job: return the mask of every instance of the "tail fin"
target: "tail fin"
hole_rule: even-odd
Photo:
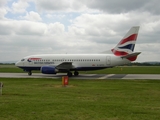
[[[118,44],[116,47],[111,50],[112,51],[114,55],[119,56],[125,56],[129,54],[133,53],[137,37],[138,36],[139,26],[135,26],[131,28],[123,38]]]

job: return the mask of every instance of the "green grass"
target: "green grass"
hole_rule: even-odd
[[[19,68],[14,65],[0,65],[0,72],[3,73],[23,73],[24,71],[23,70]],[[36,73],[40,71],[34,71],[32,72],[36,72]]]
[[[101,70],[91,71],[83,72],[79,72],[84,74],[86,74],[84,73],[93,74],[160,74],[160,66],[117,66],[119,67],[110,68]],[[16,67],[17,66],[11,65],[0,65],[0,71],[1,73],[5,72],[16,73],[20,73],[25,72],[21,69]],[[33,71],[33,73],[36,72],[40,72],[38,71]]]
[[[61,79],[52,79],[18,78],[0,78],[0,81],[4,82],[3,94],[0,98],[0,120],[35,120],[33,119],[40,120],[91,120],[89,119],[96,120],[158,120],[160,117],[160,81],[156,80],[77,80],[71,79],[69,82],[69,86],[65,87],[61,86]]]

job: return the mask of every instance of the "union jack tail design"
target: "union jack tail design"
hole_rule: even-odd
[[[139,26],[134,26],[136,27],[132,27],[123,38],[118,44],[116,47],[111,50],[112,51],[114,55],[119,56],[123,56],[133,53],[137,37],[138,36]]]
[[[137,58],[137,56],[141,53],[139,52],[135,52],[133,53],[137,37],[138,36],[139,26],[134,26],[136,27],[132,27],[123,38],[118,44],[115,48],[111,49],[111,51],[112,51],[114,55],[119,56],[123,58],[125,58],[131,61],[135,61]]]

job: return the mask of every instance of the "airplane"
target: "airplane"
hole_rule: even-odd
[[[34,55],[28,56],[23,58],[15,64],[18,67],[22,69],[27,72],[28,72],[28,75],[32,75],[32,70],[39,70],[44,74],[49,74],[66,73],[69,77],[73,76],[72,71],[74,71],[74,76],[78,76],[80,71],[98,70],[107,68],[111,68],[113,67],[131,63],[131,62],[136,60],[138,55],[142,52],[134,52],[134,49],[140,26],[133,26],[122,39],[115,47],[108,52],[93,54],[46,54]]]

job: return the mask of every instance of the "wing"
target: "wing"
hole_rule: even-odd
[[[69,70],[73,68],[72,62],[64,62],[56,66],[56,69],[63,70]]]

